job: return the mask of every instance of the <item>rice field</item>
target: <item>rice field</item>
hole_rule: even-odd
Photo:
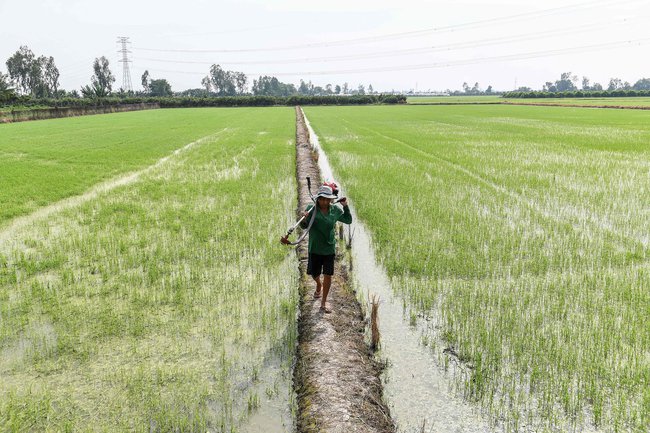
[[[622,97],[566,98],[504,98],[500,96],[492,95],[484,95],[482,96],[412,96],[407,98],[407,103],[415,105],[420,104],[434,105],[463,104],[492,104],[509,102],[514,104],[518,103],[535,104],[551,104],[608,107],[609,106],[616,107],[650,107],[650,98],[646,97]]]
[[[635,106],[642,107],[650,107],[650,97],[603,97],[601,98],[504,98],[500,100],[515,103],[553,104],[587,106],[598,106],[631,107]]]
[[[5,221],[63,197],[80,193],[98,181],[148,166],[132,181],[105,191],[5,235],[6,240],[0,247],[0,431],[239,431],[263,401],[279,397],[291,400],[291,369],[296,332],[295,316],[298,281],[295,258],[270,235],[291,222],[296,202],[294,124],[293,108],[160,110],[34,122],[0,126],[3,180],[2,202],[8,201],[10,210],[1,215]],[[287,401],[285,425],[274,425],[274,431],[291,431],[291,401]],[[6,180],[7,167],[14,178],[31,180],[25,185]]]
[[[214,111],[190,110],[164,110],[120,113],[0,125],[0,193],[0,226],[11,218],[29,213],[43,206],[67,197],[80,194],[99,182],[106,180],[123,173],[133,171],[153,163],[160,158],[190,142],[215,132]],[[224,119],[236,118],[237,112],[224,113]]]
[[[486,96],[411,96],[407,97],[407,103],[410,104],[464,104],[471,103],[469,104],[486,103],[498,103],[504,101],[499,95],[488,95]]]
[[[392,290],[403,295],[406,309],[413,309],[412,321],[427,319],[435,338],[427,343],[447,349],[439,364],[460,363],[453,379],[459,394],[481,406],[497,428],[509,431],[646,431],[650,425],[650,274],[647,194],[650,183],[650,114],[642,111],[493,106],[309,107],[305,110],[335,171],[354,203],[358,216],[370,228],[378,255],[391,278]]]
[[[294,111],[290,108],[157,110],[0,125],[0,431],[255,431],[246,426],[266,400],[284,399],[285,414],[274,414],[277,424],[254,420],[274,431],[292,431],[291,370],[296,333],[297,268],[294,256],[276,240],[293,221],[296,200]],[[650,423],[650,274],[647,194],[650,187],[650,113],[642,111],[494,105],[492,106],[307,107],[306,113],[359,216],[369,228],[394,292],[402,296],[409,321],[429,324],[423,343],[446,349],[439,366],[460,365],[449,369],[456,392],[479,405],[498,431],[646,431]],[[47,207],[68,197],[78,197],[62,207]]]

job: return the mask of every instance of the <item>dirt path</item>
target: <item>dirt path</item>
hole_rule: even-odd
[[[347,265],[343,263],[341,251],[337,253],[334,276],[328,302],[333,310],[332,314],[323,314],[319,311],[320,301],[312,299],[315,284],[311,278],[306,276],[307,240],[297,247],[301,271],[299,334],[299,343],[294,378],[294,385],[298,398],[297,428],[299,433],[316,432],[393,432],[395,428],[386,406],[382,400],[381,369],[364,340],[366,322],[360,306],[348,283]],[[299,209],[304,209],[310,202],[305,177],[310,176],[315,187],[321,183],[317,165],[313,159],[307,130],[300,109],[296,108],[297,177],[299,188]]]
[[[18,217],[12,220],[5,226],[0,228],[0,252],[8,252],[17,242],[15,238],[16,234],[23,228],[28,226],[36,221],[47,217],[57,212],[77,206],[115,188],[133,183],[143,175],[162,165],[172,157],[188,150],[195,146],[209,141],[215,138],[220,134],[227,130],[227,127],[222,130],[189,143],[180,148],[174,150],[171,154],[160,159],[153,164],[137,171],[128,173],[98,184],[94,186],[87,191],[80,195],[70,197],[40,208],[30,214]]]

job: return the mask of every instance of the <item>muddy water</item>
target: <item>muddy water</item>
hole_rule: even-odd
[[[313,147],[318,153],[318,164],[322,180],[325,181],[333,181],[334,179],[331,167],[328,160],[327,156],[323,151],[320,145],[318,137],[311,126],[310,122],[306,116],[303,111],[303,115],[308,131],[309,131],[310,141]]]
[[[389,361],[383,376],[385,398],[400,432],[479,433],[492,431],[476,407],[470,405],[457,396],[451,388],[451,377],[437,362],[441,355],[428,346],[421,344],[423,334],[430,337],[426,322],[411,326],[409,312],[404,310],[402,299],[392,293],[389,280],[384,270],[376,260],[369,232],[358,219],[351,203],[353,218],[353,243],[352,252],[354,283],[361,303],[367,303],[368,296],[377,295],[381,300],[379,312],[379,324],[381,335],[381,351],[379,356]],[[312,143],[319,153],[318,163],[324,180],[335,180],[327,157],[320,146],[318,139],[305,116]]]
[[[250,415],[238,429],[243,433],[254,433],[267,432],[289,433],[294,431],[294,423],[292,405],[295,398],[293,394],[290,370],[286,368],[285,362],[275,355],[265,363],[260,371],[259,382],[254,385],[252,391],[259,398],[259,406],[251,411]]]
[[[355,283],[361,296],[366,299],[374,294],[380,297],[379,322],[381,337],[381,357],[385,357],[389,363],[384,375],[384,394],[400,432],[420,432],[425,425],[424,432],[487,432],[491,431],[487,423],[474,408],[455,395],[450,388],[450,376],[437,364],[438,355],[431,347],[421,345],[422,335],[430,335],[425,324],[411,325],[408,311],[403,309],[403,300],[392,293],[388,278],[382,267],[376,262],[370,236],[365,227],[355,217],[355,223],[352,252],[353,258]]]

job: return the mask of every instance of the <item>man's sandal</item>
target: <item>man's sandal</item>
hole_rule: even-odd
[[[326,307],[322,306],[320,308],[320,312],[328,314],[332,312],[332,310]]]
[[[313,295],[314,300],[315,299],[319,299],[321,296],[321,292],[319,291],[315,291]]]

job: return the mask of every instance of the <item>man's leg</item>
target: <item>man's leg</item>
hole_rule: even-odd
[[[329,291],[331,286],[331,282],[332,276],[330,275],[323,275],[322,294],[321,309],[325,309],[326,307],[326,302]]]
[[[312,276],[312,277],[316,283],[316,289],[314,293],[314,298],[318,298],[321,296],[321,292],[322,286],[320,277],[322,265],[321,260],[319,260],[320,257],[314,254],[310,253],[308,255],[308,260],[307,273]]]
[[[316,276],[311,275],[313,276],[312,277],[316,283],[316,289],[314,295],[315,298],[317,298],[321,296],[322,291],[322,287],[320,275]]]

